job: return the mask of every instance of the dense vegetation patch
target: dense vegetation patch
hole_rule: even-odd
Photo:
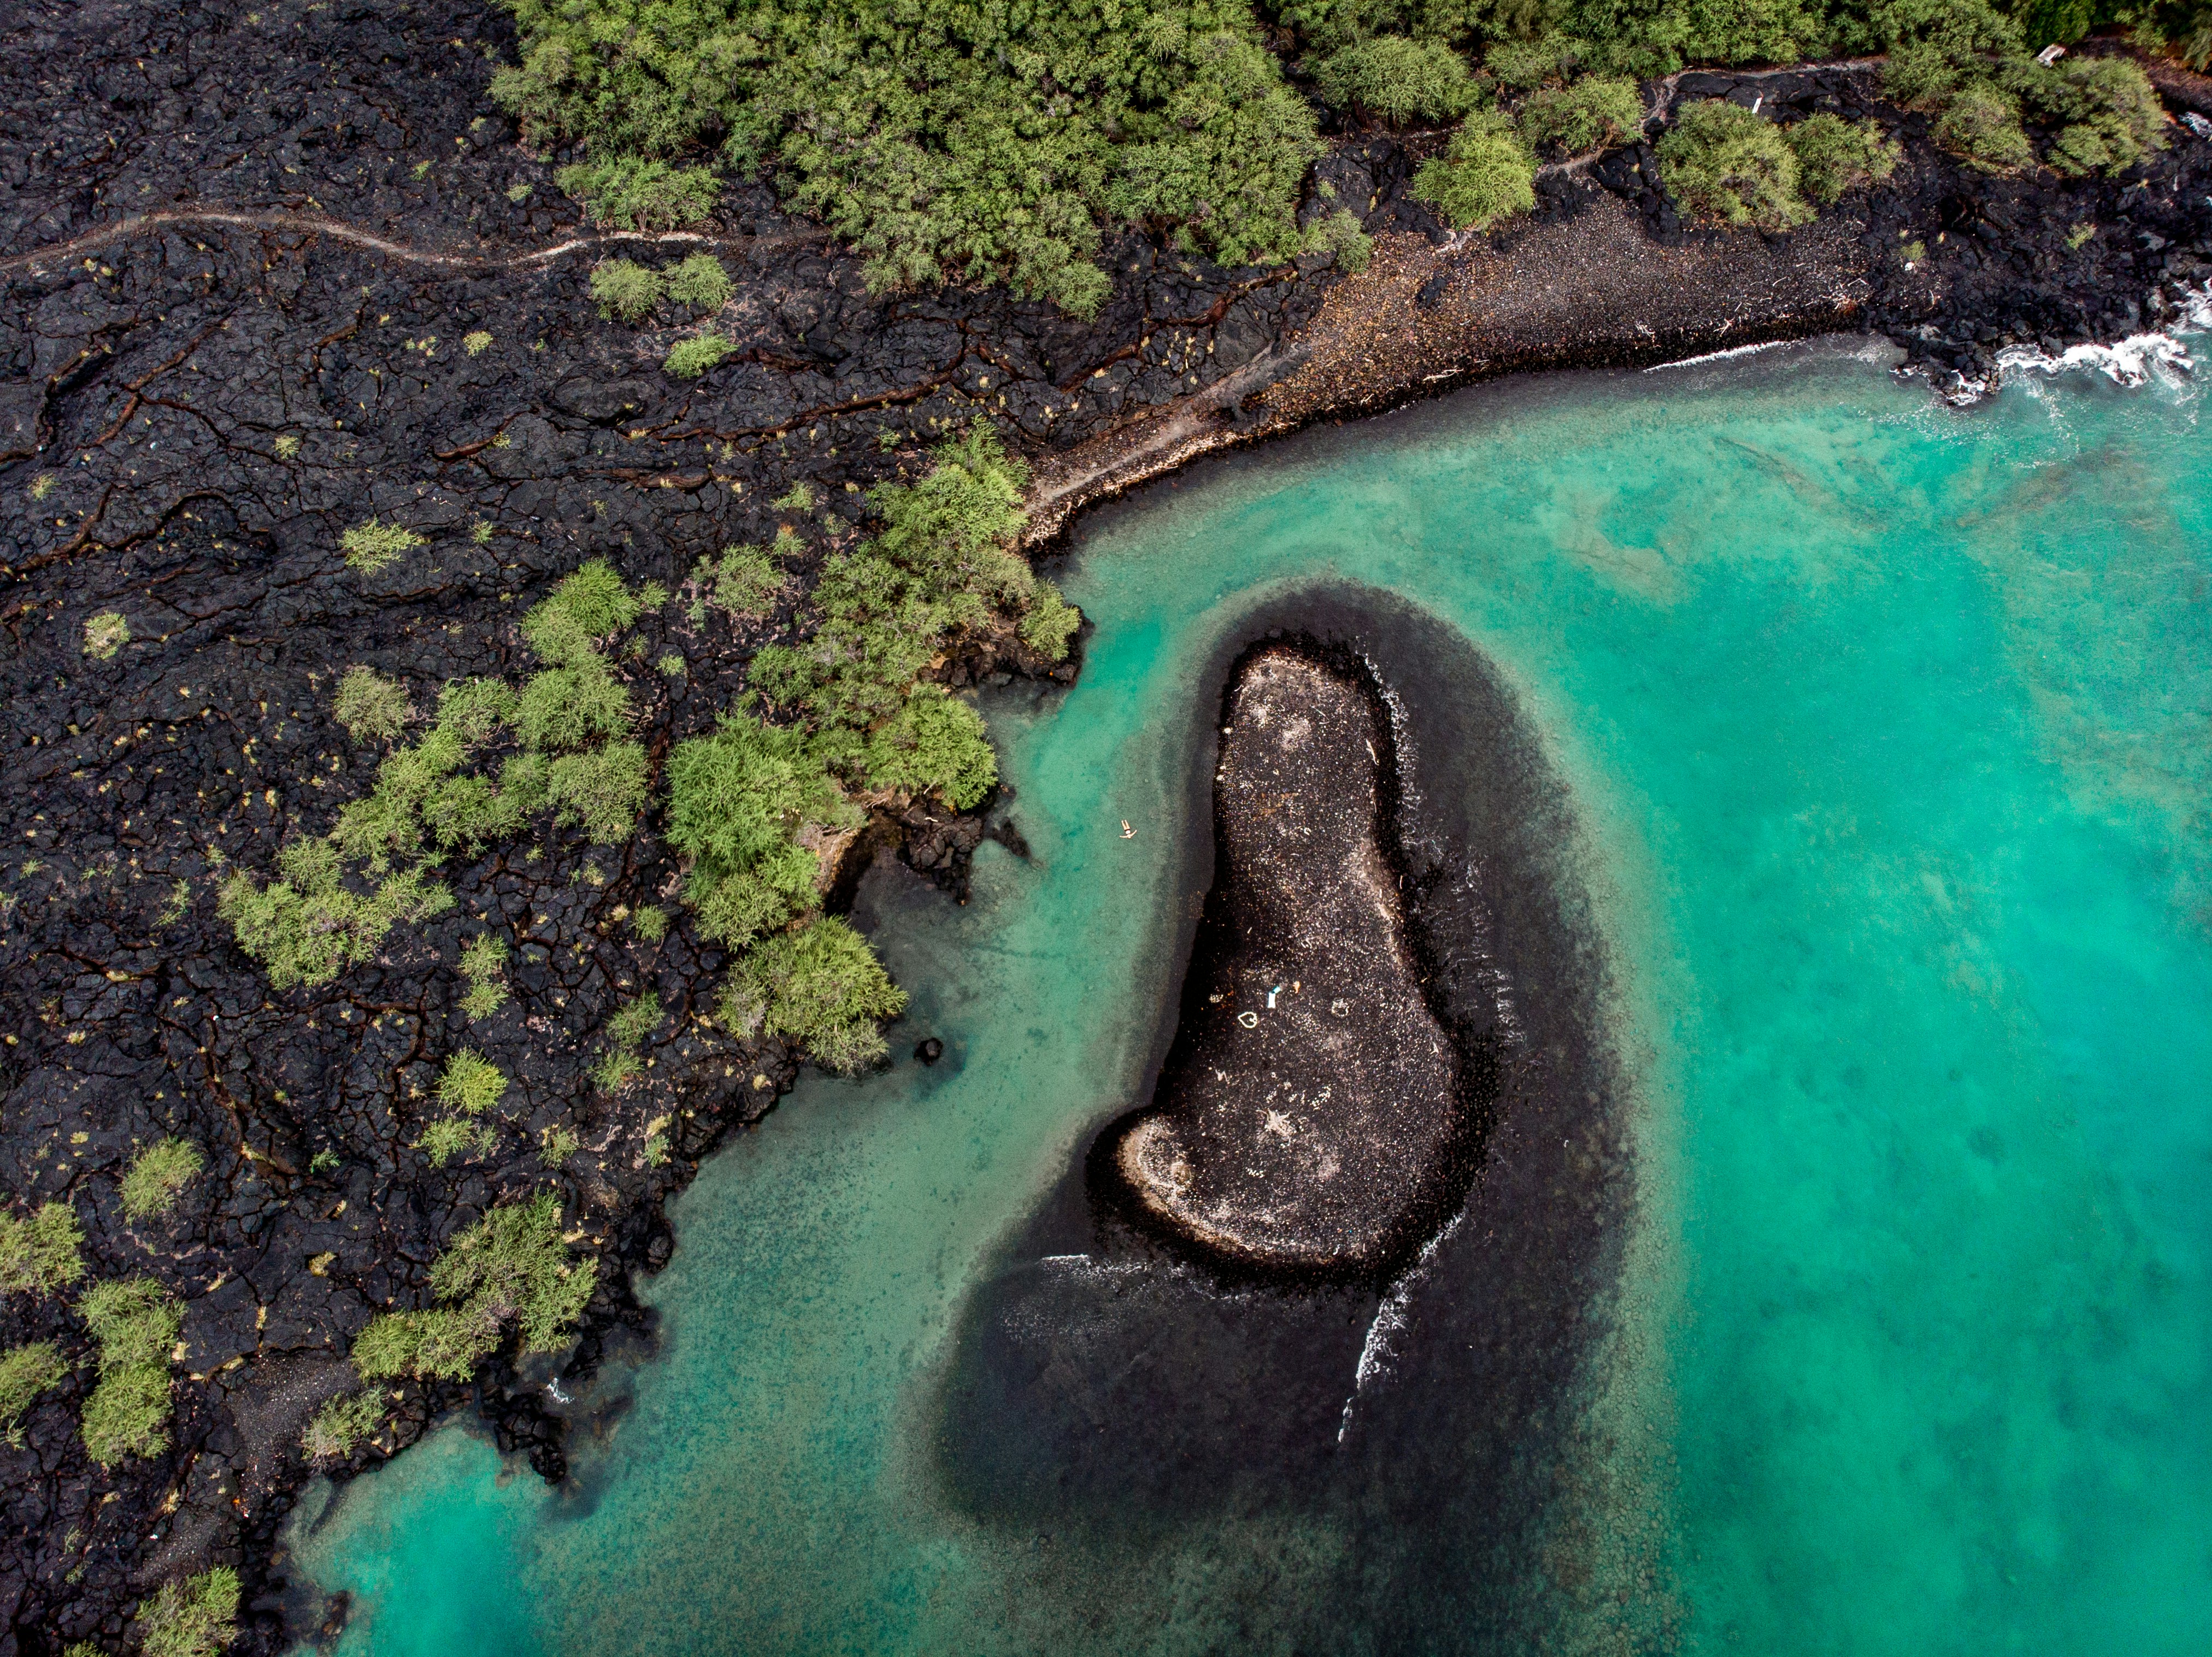
[[[140,1605],[141,1648],[145,1657],[210,1657],[234,1641],[241,1587],[237,1574],[228,1567],[218,1567],[185,1581],[164,1583],[155,1596]]]
[[[0,1211],[0,1292],[52,1293],[82,1277],[85,1270],[80,1256],[82,1236],[74,1209],[65,1203],[48,1202],[27,1217]]]
[[[182,1323],[183,1307],[154,1278],[143,1277],[97,1282],[82,1299],[77,1307],[97,1345],[99,1380],[82,1416],[82,1437],[94,1459],[106,1468],[129,1456],[152,1457],[167,1446],[170,1410],[169,1362]]]
[[[204,1156],[197,1145],[182,1138],[167,1137],[145,1147],[135,1156],[119,1182],[119,1196],[125,1215],[134,1221],[159,1216],[171,1211],[186,1185],[204,1167]]]
[[[712,174],[678,158],[739,167],[769,161],[787,198],[856,244],[878,289],[956,279],[998,280],[1082,313],[1095,309],[1109,283],[1093,262],[1108,225],[1154,225],[1231,265],[1287,255],[1301,245],[1293,212],[1304,170],[1317,151],[1312,110],[1290,86],[1243,0],[1131,0],[1112,6],[1004,7],[956,0],[505,0],[520,25],[522,61],[495,77],[493,91],[535,140],[581,140],[592,159],[562,176],[605,217],[641,225],[703,216]]]
[[[357,1337],[350,1355],[357,1372],[372,1380],[400,1375],[463,1380],[498,1347],[510,1328],[518,1331],[523,1352],[556,1351],[590,1299],[597,1281],[597,1260],[573,1261],[559,1232],[560,1205],[556,1197],[548,1192],[529,1200],[493,1209],[475,1226],[456,1236],[432,1264],[431,1289],[443,1307],[380,1316]]]
[[[63,1378],[68,1368],[53,1343],[42,1342],[20,1345],[0,1355],[0,1427],[12,1434],[16,1423],[39,1395]]]
[[[386,1420],[383,1387],[374,1383],[355,1393],[340,1395],[322,1404],[302,1435],[302,1448],[311,1459],[325,1462],[342,1459],[350,1455],[358,1444],[374,1436]]]

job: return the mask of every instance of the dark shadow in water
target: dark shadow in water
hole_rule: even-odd
[[[1435,1004],[1455,1029],[1495,1056],[1497,1086],[1463,1203],[1437,1217],[1440,1235],[1389,1286],[1232,1282],[1127,1223],[1085,1179],[1089,1145],[967,1303],[942,1382],[938,1465],[947,1501],[977,1519],[1023,1536],[1069,1535],[1116,1553],[1144,1554],[1227,1519],[1282,1517],[1329,1527],[1344,1545],[1328,1590],[1267,1596],[1240,1608],[1241,1639],[1305,1650],[1523,1651],[1557,1631],[1588,1562],[1572,1556],[1566,1441],[1579,1422],[1592,1344],[1606,1328],[1632,1192],[1626,1102],[1601,1013],[1606,971],[1570,839],[1568,801],[1508,691],[1463,635],[1393,596],[1336,584],[1266,601],[1223,637],[1188,698],[1188,813],[1182,892],[1211,884],[1211,788],[1222,690],[1234,663],[1256,640],[1290,636],[1358,655],[1391,695],[1401,775],[1400,844]],[[1169,972],[1129,993],[1133,1015],[1157,1020],[1152,1063],[1126,1109],[1148,1099],[1170,1049],[1198,912],[1185,906]],[[1110,1583],[1068,1583],[1067,1593],[1110,1593]]]

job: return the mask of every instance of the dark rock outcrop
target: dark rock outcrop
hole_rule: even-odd
[[[1373,1267],[1406,1237],[1449,1161],[1449,1149],[1468,1118],[1459,1054],[1425,999],[1419,965],[1408,943],[1395,847],[1390,720],[1373,686],[1349,670],[1276,644],[1243,661],[1227,691],[1214,788],[1217,881],[1192,959],[1182,1028],[1152,1108],[1127,1123],[1113,1156],[1117,1171],[1145,1211],[1186,1239],[1242,1265],[1308,1271]]]

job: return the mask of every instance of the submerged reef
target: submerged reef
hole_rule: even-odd
[[[1182,1236],[1240,1264],[1306,1269],[1370,1265],[1387,1253],[1422,1206],[1468,1112],[1460,1084],[1467,1068],[1424,998],[1418,965],[1409,947],[1389,811],[1391,735],[1387,710],[1364,676],[1273,644],[1247,657],[1227,690],[1213,793],[1218,855],[1216,890],[1194,953],[1186,1004],[1185,1023],[1152,1108],[1130,1122],[1114,1154],[1116,1169],[1146,1210]]]

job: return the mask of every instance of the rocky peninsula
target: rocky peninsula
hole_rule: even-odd
[[[2056,350],[2160,324],[2212,271],[2212,149],[2203,77],[2155,65],[2168,145],[2118,173],[1984,172],[1946,147],[1929,113],[1891,101],[1875,60],[1648,76],[1622,141],[1534,168],[1528,211],[1480,232],[1448,225],[1415,180],[1452,140],[1445,126],[1330,106],[1296,189],[1299,234],[1349,215],[1356,232],[1224,265],[1132,216],[1104,235],[1088,315],[988,285],[881,284],[865,253],[755,174],[731,173],[680,228],[595,222],[556,181],[580,148],[527,135],[492,85],[525,52],[511,12],[463,0],[398,4],[28,0],[0,33],[0,678],[12,715],[0,762],[9,862],[0,881],[0,1178],[9,1232],[0,1350],[33,1355],[1,1463],[0,1653],[137,1649],[164,1587],[236,1571],[236,1652],[270,1653],[294,1641],[276,1532],[308,1478],[368,1467],[465,1407],[548,1478],[564,1474],[564,1408],[544,1382],[587,1374],[610,1343],[650,1332],[630,1286],[675,1246],[661,1205],[727,1133],[762,1118],[816,1047],[726,983],[775,901],[836,918],[848,856],[900,856],[955,892],[983,834],[1019,841],[978,765],[922,772],[962,689],[1018,675],[1065,684],[1080,659],[1008,608],[909,657],[915,684],[866,715],[872,775],[801,825],[830,860],[811,896],[775,829],[781,887],[732,862],[714,911],[690,898],[706,856],[647,790],[778,661],[791,706],[838,689],[799,679],[860,551],[888,536],[880,490],[925,490],[948,439],[987,426],[1008,464],[981,478],[990,533],[945,530],[921,551],[1024,546],[1041,560],[1082,507],[1208,451],[1529,367],[1632,362],[1844,327],[1884,332],[1951,392],[1983,381],[2006,345]],[[1900,148],[1894,170],[1797,228],[1722,228],[1670,206],[1656,149],[1691,100],[1880,120]],[[440,1316],[441,1258],[542,1192],[559,1201],[562,1285],[587,1290],[551,1354],[506,1328],[495,1351],[406,1363],[364,1400],[356,1342],[385,1319]],[[430,744],[484,737],[447,689],[475,679],[598,697],[588,743],[514,748],[518,788],[500,833],[487,776],[441,772],[437,799],[370,822]],[[289,848],[337,844],[365,850],[334,885],[311,851],[295,888],[346,920],[346,970],[277,981],[222,905],[240,871],[265,895]],[[1388,1252],[1400,1215],[1308,1203],[1241,1246]],[[1194,1170],[1168,1210],[1227,1218],[1242,1166],[1167,1107],[1155,1132]],[[1411,1130],[1444,1136],[1458,1072],[1437,1067],[1407,1099]],[[589,564],[621,588],[557,613],[605,631],[525,624]],[[104,1387],[147,1406],[96,1458],[83,1424]],[[358,871],[404,854],[428,886],[384,892]],[[1257,1016],[1283,968],[1214,985]],[[85,1297],[105,1283],[152,1283],[133,1307]],[[625,260],[659,284],[646,295],[606,275]],[[337,1405],[360,1429],[307,1439]],[[786,765],[756,745],[732,765]]]

